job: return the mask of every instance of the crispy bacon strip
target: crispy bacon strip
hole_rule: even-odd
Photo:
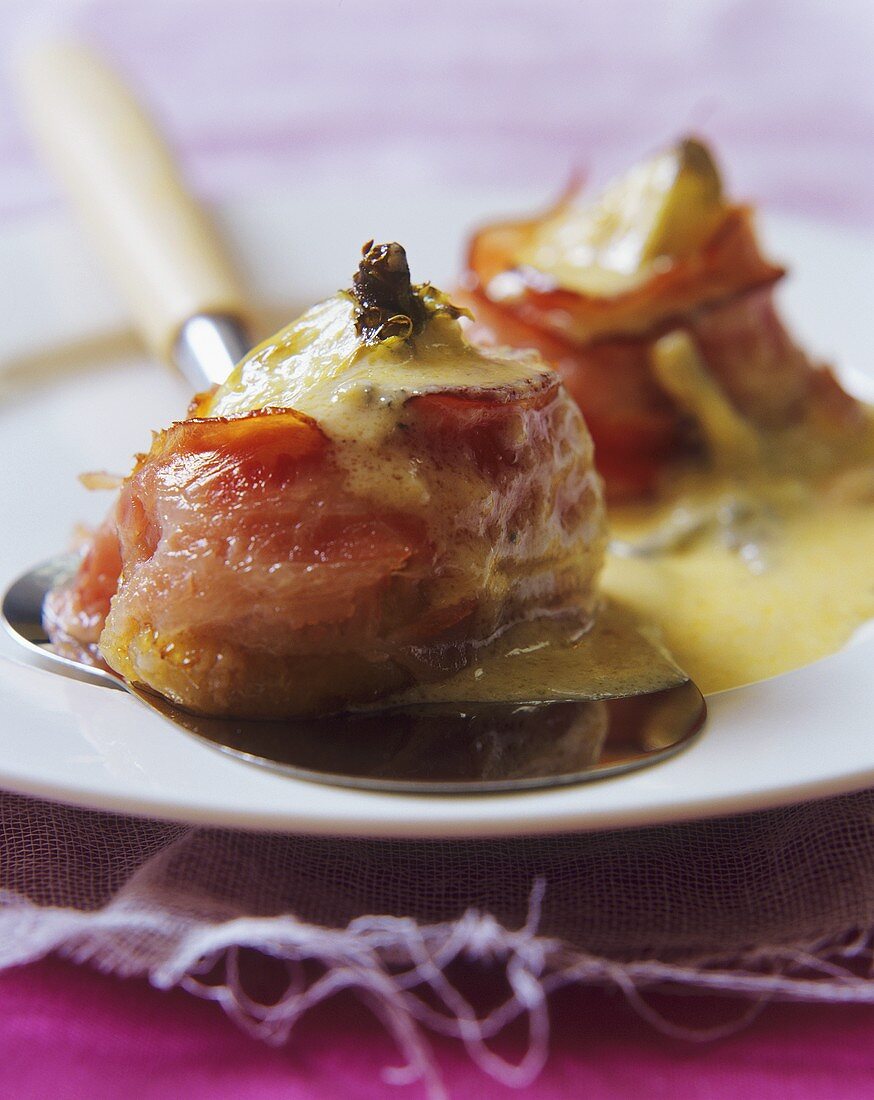
[[[686,321],[691,312],[717,305],[756,288],[772,285],[784,275],[784,269],[765,260],[759,251],[749,207],[731,207],[721,225],[699,251],[662,269],[656,266],[646,280],[631,290],[606,297],[596,297],[559,287],[547,274],[519,266],[518,258],[544,218],[483,227],[472,239],[467,258],[468,287],[484,297],[495,300],[490,287],[495,276],[512,274],[515,293],[501,296],[500,307],[520,321],[580,345],[603,340],[650,336]]]
[[[289,409],[269,409],[236,418],[194,418],[161,432],[125,482],[112,515],[97,535],[73,586],[53,596],[53,634],[88,644],[128,679],[146,684],[184,706],[207,713],[273,715],[335,710],[460,667],[474,648],[508,623],[557,608],[586,620],[595,605],[594,579],[602,550],[600,499],[582,419],[554,376],[543,375],[522,389],[435,391],[408,399],[395,443],[416,459],[431,490],[420,508],[398,509],[350,490],[338,447],[311,418]]]

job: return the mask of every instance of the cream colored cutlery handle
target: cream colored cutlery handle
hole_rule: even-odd
[[[123,83],[95,54],[73,42],[46,42],[30,49],[19,58],[18,72],[26,110],[39,146],[69,193],[131,309],[141,334],[158,354],[170,359],[175,338],[187,318],[202,313],[241,315],[245,312],[244,296],[231,267],[203,211],[189,194],[162,138]]]

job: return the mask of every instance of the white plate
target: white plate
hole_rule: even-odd
[[[758,808],[874,785],[874,636],[822,662],[763,683],[710,698],[710,725],[700,742],[668,762],[632,775],[553,791],[486,797],[410,797],[336,789],[282,778],[225,757],[171,729],[121,693],[75,682],[23,663],[10,640],[0,641],[0,787],[77,804],[197,822],[299,832],[401,836],[491,835],[576,830],[661,822]],[[96,521],[108,502],[79,488],[75,473],[90,469],[127,470],[132,453],[147,446],[150,430],[181,414],[188,396],[168,371],[123,348],[124,313],[105,287],[75,232],[63,221],[23,224],[0,239],[0,295],[5,304],[0,353],[0,458],[2,463],[0,575],[3,585],[24,567],[63,548],[75,521]],[[342,285],[355,267],[357,248],[369,236],[406,242],[415,277],[451,282],[467,227],[495,212],[525,209],[542,202],[543,196],[478,193],[425,195],[420,188],[413,194],[295,194],[234,203],[222,210],[223,221],[259,297],[294,309]],[[811,347],[852,371],[856,386],[873,383],[869,295],[874,276],[872,242],[844,231],[780,219],[768,220],[768,236],[776,255],[790,259],[796,272],[786,295],[788,312]],[[79,346],[79,365],[59,366],[46,349]],[[88,346],[116,351],[84,367]]]

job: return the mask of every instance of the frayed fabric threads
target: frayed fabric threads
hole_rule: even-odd
[[[428,1035],[456,1038],[483,1073],[509,1086],[523,1087],[537,1078],[549,1054],[549,995],[570,984],[618,988],[638,1013],[666,1035],[695,1042],[717,1038],[746,1025],[770,999],[874,1004],[874,794],[865,793],[745,817],[602,834],[467,842],[383,841],[293,837],[202,829],[67,808],[11,795],[0,796],[0,831],[5,855],[0,873],[0,968],[56,954],[122,976],[147,977],[157,988],[180,988],[215,1002],[244,1030],[269,1044],[282,1045],[307,1011],[342,991],[355,991],[392,1035],[404,1063],[385,1072],[388,1083],[421,1082],[430,1100],[446,1096]],[[708,991],[743,998],[736,1021],[704,1031],[678,1025],[647,1003],[647,992],[667,989]],[[501,977],[503,993],[488,1008],[475,1004],[463,975],[472,968]],[[523,1017],[528,1038],[519,1061],[510,1062],[493,1049],[494,1040]],[[253,957],[272,974],[272,996],[262,997],[248,975]]]

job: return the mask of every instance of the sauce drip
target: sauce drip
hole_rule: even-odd
[[[620,601],[606,600],[590,629],[582,635],[566,622],[542,620],[515,625],[482,651],[472,663],[454,675],[437,683],[419,685],[390,700],[390,705],[414,705],[418,703],[484,703],[501,702],[523,704],[540,702],[593,700],[657,692],[689,679],[653,633]]]
[[[728,473],[715,468],[685,473],[663,499],[654,504],[618,507],[611,512],[613,542],[601,584],[608,595],[623,599],[638,614],[658,626],[667,647],[705,693],[748,684],[804,665],[839,650],[859,627],[874,616],[874,412],[868,412],[867,421],[836,450],[832,439],[829,459],[825,459],[816,435],[798,431],[770,439],[760,465]]]

